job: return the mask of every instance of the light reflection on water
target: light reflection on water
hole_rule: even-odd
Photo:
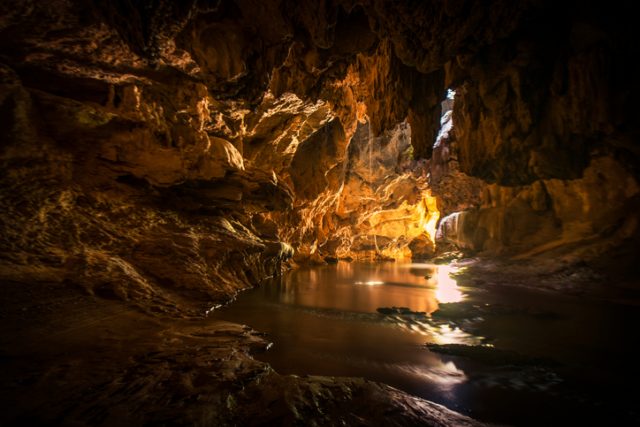
[[[439,302],[462,301],[464,294],[450,274],[456,271],[452,267],[429,264],[412,264],[392,263],[374,264],[341,262],[333,266],[298,269],[267,285],[241,295],[235,303],[221,312],[224,319],[244,323],[267,334],[274,343],[273,349],[259,357],[270,363],[276,370],[285,373],[306,374],[363,376],[399,386],[409,383],[418,388],[428,385],[442,393],[449,393],[454,385],[462,383],[466,380],[465,373],[449,361],[444,361],[437,355],[423,348],[426,342],[475,344],[479,339],[453,326],[432,321],[430,314],[438,309]],[[412,313],[380,314],[378,308],[404,308]]]
[[[457,281],[450,275],[458,271],[456,269],[448,265],[444,265],[442,266],[436,266],[437,272],[435,276],[435,284],[436,288],[435,293],[435,297],[439,303],[454,303],[461,302],[465,297],[458,287]]]
[[[371,281],[366,281],[364,282],[360,281],[356,281],[355,284],[358,285],[364,285],[373,286],[386,284],[384,282],[380,281],[375,281],[369,280]]]
[[[468,379],[464,371],[456,367],[455,363],[450,361],[437,363],[433,366],[405,365],[398,366],[399,370],[407,374],[423,380],[430,383],[438,384],[440,391],[446,393],[450,398],[452,390],[455,386],[464,383]]]
[[[293,305],[343,309],[353,311],[375,312],[378,307],[407,307],[414,311],[422,311],[428,314],[438,309],[438,303],[460,302],[465,298],[451,274],[457,271],[453,267],[421,263],[403,264],[388,263],[380,264],[339,263],[334,267],[302,268],[284,276],[278,285],[280,296],[280,302]],[[403,287],[415,290],[400,290]]]
[[[555,406],[559,398],[545,389],[544,394],[531,400],[531,391],[541,387],[555,387],[559,380],[553,372],[531,368],[513,370],[479,366],[477,362],[462,358],[453,358],[426,350],[424,343],[486,344],[480,333],[490,336],[496,348],[513,350],[523,354],[547,355],[575,368],[575,378],[584,375],[592,382],[594,372],[613,371],[608,374],[612,379],[619,374],[620,360],[636,357],[627,349],[640,344],[636,326],[640,314],[634,310],[569,300],[517,290],[495,293],[490,288],[482,290],[460,286],[451,275],[460,272],[453,266],[391,263],[371,264],[341,262],[336,265],[298,269],[271,283],[241,294],[235,303],[211,314],[212,318],[246,324],[259,331],[267,333],[267,338],[274,343],[272,350],[254,356],[269,363],[280,373],[304,375],[353,376],[379,381],[472,415],[482,414],[490,421],[511,423],[523,418],[542,421],[534,425],[546,425],[540,405]],[[438,316],[430,316],[441,304],[454,304],[451,310],[491,306],[491,314],[484,311],[461,321],[449,321]],[[615,351],[615,363],[605,364],[601,358]],[[376,310],[384,307],[397,307],[384,315]],[[572,420],[577,411],[568,411]],[[603,382],[611,380],[603,374]]]

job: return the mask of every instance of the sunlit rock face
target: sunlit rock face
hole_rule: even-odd
[[[539,180],[528,186],[506,187],[493,184],[486,187],[479,209],[457,212],[445,218],[440,224],[438,239],[450,242],[464,248],[495,253],[517,253],[521,256],[541,253],[571,244],[581,244],[579,248],[573,247],[568,259],[587,259],[598,256],[632,238],[637,229],[637,217],[629,214],[634,208],[640,188],[635,178],[618,161],[606,156],[593,159],[581,178],[573,180]]]
[[[413,150],[410,144],[411,132],[409,125],[402,124],[378,137],[374,137],[369,124],[360,124],[351,140],[345,158],[330,173],[331,186],[326,190],[325,195],[301,206],[299,215],[307,221],[299,231],[303,242],[307,239],[313,239],[313,246],[317,246],[319,254],[332,257],[351,257],[355,258],[383,256],[392,257],[409,257],[413,254],[407,249],[413,239],[424,238],[433,250],[433,236],[439,213],[435,201],[430,194],[423,165],[413,159]]]
[[[595,3],[557,6],[551,2],[422,2],[414,6],[401,2],[191,2],[178,4],[161,0],[130,3],[63,2],[3,2],[0,28],[2,32],[3,216],[3,276],[17,280],[60,280],[124,299],[151,301],[168,310],[201,310],[278,271],[292,253],[266,250],[281,241],[292,245],[297,262],[343,257],[431,255],[438,216],[463,219],[464,230],[442,221],[442,241],[478,251],[516,254],[605,235],[620,242],[635,234],[635,215],[628,214],[637,201],[637,129],[633,56],[638,48],[628,35],[628,10]],[[455,102],[446,101],[448,89],[455,89]],[[125,278],[109,282],[111,274]]]
[[[3,6],[2,120],[5,133],[2,155],[3,254],[2,274],[8,281],[58,281],[86,289],[89,293],[126,300],[152,311],[200,313],[226,300],[238,290],[279,272],[281,265],[293,252],[269,250],[280,241],[292,243],[300,261],[328,256],[408,255],[407,244],[434,228],[435,203],[427,197],[426,179],[413,162],[410,147],[417,131],[432,140],[438,125],[427,117],[437,118],[441,75],[422,74],[404,64],[395,56],[391,42],[372,33],[365,7],[318,7],[309,3],[286,10],[274,3],[255,8],[251,5],[152,2],[129,5],[78,5],[64,1],[56,3],[7,2]],[[411,135],[405,121],[417,107],[428,113]],[[301,31],[311,37],[291,38]],[[366,121],[366,130],[356,131]]]
[[[286,93],[276,98],[269,92],[255,111],[246,116],[246,130],[243,136],[242,148],[246,165],[268,171],[292,192],[293,203],[290,209],[258,213],[253,217],[253,224],[259,228],[269,224],[271,228],[265,232],[293,244],[297,248],[296,261],[301,262],[322,262],[326,258],[410,257],[409,243],[417,237],[424,239],[432,254],[434,248],[433,237],[438,214],[437,202],[430,195],[423,162],[414,159],[410,124],[403,123],[377,137],[373,132],[368,117],[363,116],[354,124],[355,130],[347,132],[326,101],[304,102],[293,93]]]

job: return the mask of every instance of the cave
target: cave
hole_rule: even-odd
[[[639,40],[633,2],[593,0],[392,0],[3,0],[0,4],[0,343],[0,425],[120,426],[369,425],[399,426],[554,425],[639,425],[640,419],[635,383],[640,377],[634,349],[640,344],[640,282],[636,273],[640,244]]]

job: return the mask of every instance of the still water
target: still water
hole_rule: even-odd
[[[635,307],[506,287],[480,288],[455,281],[456,267],[427,264],[379,263],[340,263],[333,265],[298,269],[258,288],[242,293],[233,304],[215,312],[215,318],[246,324],[265,333],[274,344],[270,350],[254,356],[269,363],[281,374],[342,376],[356,376],[386,383],[414,395],[431,400],[481,420],[518,425],[570,425],[583,422],[639,424],[637,403],[640,394],[627,386],[640,378],[635,350],[640,344],[637,327],[640,311]],[[499,361],[458,355],[447,355],[427,349],[425,343],[481,345],[490,350],[517,352],[519,358]],[[446,318],[437,317],[445,308],[464,309],[464,314]],[[404,306],[414,313],[381,309]]]

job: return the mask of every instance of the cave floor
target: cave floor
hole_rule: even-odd
[[[92,296],[70,285],[39,283],[26,287],[24,283],[4,282],[0,288],[2,304],[0,314],[0,397],[4,403],[0,425],[273,425],[309,424],[390,425],[475,425],[480,423],[439,405],[383,384],[360,378],[336,378],[331,374],[287,369],[269,359],[273,350],[266,352],[272,338],[278,347],[277,336],[264,334],[242,324],[247,323],[261,331],[265,330],[241,317],[224,320],[217,313],[212,317],[175,318],[145,312],[122,301]],[[570,295],[548,295],[556,286],[543,287],[543,291],[529,289],[540,285],[542,275],[535,276],[526,263],[475,263],[459,264],[471,267],[457,279],[465,284],[467,291],[509,296],[514,289],[521,299],[523,288],[534,299],[572,298],[608,306],[607,311],[626,310],[628,323],[620,324],[602,319],[603,328],[593,327],[597,319],[575,323],[575,335],[605,337],[610,347],[585,345],[583,350],[601,361],[602,371],[613,372],[616,379],[608,382],[612,396],[617,396],[626,381],[639,371],[631,364],[633,344],[637,342],[632,311],[638,309],[629,296],[635,288],[622,286],[605,295],[600,283],[585,293],[569,291]],[[479,313],[477,305],[468,303],[441,305],[440,323],[466,328],[472,334],[497,338],[513,319],[515,308],[499,304]],[[448,348],[428,348],[464,368],[498,358],[498,370],[511,363],[513,355],[495,354],[476,354],[476,345]],[[549,284],[597,280],[588,269],[574,269],[546,274]],[[616,409],[615,402],[607,402],[598,412],[601,417],[638,417],[628,405],[631,398],[627,396]],[[520,382],[537,381],[527,377],[527,372],[539,372],[518,362],[505,371],[510,382],[516,371]],[[544,311],[527,313],[552,329],[557,318]],[[253,292],[273,292],[266,286],[242,295],[230,308],[238,306]],[[431,399],[472,416],[476,413],[438,399]],[[602,373],[587,365],[582,372],[593,372],[595,388]],[[478,328],[467,320],[479,317],[489,320]],[[417,280],[424,280],[423,270],[414,271]],[[573,393],[576,383],[559,391]],[[617,305],[622,292],[627,305]],[[576,414],[575,420],[584,419],[589,414]],[[531,345],[542,342],[543,338],[536,336]],[[480,419],[495,420],[485,414]]]
[[[42,283],[25,288],[22,283],[3,283],[0,331],[0,360],[2,364],[0,394],[4,408],[0,416],[0,425],[280,425],[303,424],[394,425],[476,425],[474,421],[438,405],[406,394],[390,387],[361,379],[278,375],[266,364],[251,357],[250,353],[263,350],[270,344],[247,326],[211,319],[169,319],[141,312],[118,301],[95,298],[59,284]]]

